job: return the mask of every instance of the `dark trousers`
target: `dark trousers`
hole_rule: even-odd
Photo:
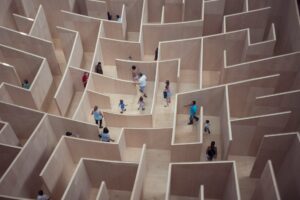
[[[209,128],[205,127],[204,128],[204,132],[208,132],[210,134],[211,133]]]
[[[99,121],[99,128],[102,128],[102,119],[100,120],[95,120],[95,122],[97,125]]]
[[[189,123],[193,123],[193,119],[195,119],[197,121],[200,119],[195,115],[190,115],[189,122]]]

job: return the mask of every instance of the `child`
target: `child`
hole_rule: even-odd
[[[89,76],[90,75],[86,72],[85,71],[82,77],[82,81],[84,88],[85,88],[88,81]]]
[[[131,68],[132,76],[133,81],[136,81],[134,82],[138,81],[139,77],[139,73],[138,70],[134,64]]]
[[[121,99],[119,103],[119,106],[121,110],[120,112],[121,114],[126,111],[126,108],[124,108],[128,105],[125,105],[124,101]]]
[[[95,123],[98,124],[99,121],[99,128],[103,128],[102,125],[103,114],[102,114],[100,110],[98,110],[98,106],[94,106],[94,108],[91,114],[94,116]]]
[[[22,87],[26,89],[29,89],[30,88],[30,84],[28,80],[26,78],[22,84]]]
[[[107,127],[104,127],[103,131],[99,134],[99,137],[101,141],[106,142],[110,142],[110,141],[114,142],[114,140],[110,138],[109,131]]]
[[[95,72],[99,74],[103,74],[102,66],[101,62],[98,62],[98,63],[95,68]]]
[[[143,98],[141,95],[138,102],[139,105],[138,110],[142,109],[143,112],[145,109],[145,101],[144,103]]]
[[[166,100],[166,104],[165,107],[167,107],[171,102],[171,98],[170,83],[168,79],[166,82],[166,85],[164,90],[163,95]]]
[[[210,121],[208,120],[207,119],[204,125],[204,132],[208,132],[209,135],[211,133],[210,128]]]

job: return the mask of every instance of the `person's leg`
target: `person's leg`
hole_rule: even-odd
[[[95,122],[98,126],[98,120],[95,119]]]
[[[207,130],[207,127],[204,127],[204,131],[206,134]]]
[[[197,122],[199,119],[195,114],[193,117]]]
[[[211,133],[210,128],[207,128],[208,134],[210,134]]]
[[[193,124],[193,115],[190,115],[189,120],[188,126],[189,125]]]
[[[99,120],[99,127],[102,128],[103,128],[102,124],[102,120],[103,119]]]

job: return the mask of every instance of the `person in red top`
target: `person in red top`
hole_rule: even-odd
[[[89,74],[86,72],[85,71],[82,77],[82,82],[84,87],[86,87],[87,82],[89,77]]]

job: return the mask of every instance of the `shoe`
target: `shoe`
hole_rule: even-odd
[[[146,98],[147,98],[147,95],[146,94],[142,95]]]
[[[143,112],[145,109],[146,108],[142,108]]]
[[[100,128],[103,128],[103,126],[100,126]]]
[[[192,125],[193,123],[194,122],[189,122],[188,125]]]
[[[122,114],[123,114],[123,111],[119,112]]]
[[[124,113],[126,110],[127,109],[124,109]]]
[[[196,121],[199,121],[199,118],[197,118]]]

